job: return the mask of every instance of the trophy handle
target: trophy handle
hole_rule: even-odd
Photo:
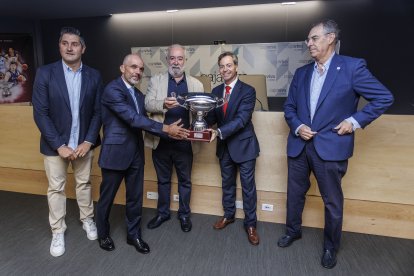
[[[180,107],[182,107],[186,109],[188,109],[188,106],[185,101],[186,99],[183,97],[179,95],[177,96],[178,95],[174,92],[171,92],[171,96],[175,98],[176,98],[177,101]],[[184,100],[184,104],[182,104],[177,100]]]
[[[216,108],[222,107],[222,106],[228,102],[229,98],[229,94],[228,94],[223,98],[219,98],[217,97],[215,98],[216,102]]]

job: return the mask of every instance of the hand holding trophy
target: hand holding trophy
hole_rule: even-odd
[[[227,98],[218,98],[211,94],[200,92],[194,92],[188,93],[182,96],[178,96],[173,92],[171,97],[175,97],[180,106],[189,110],[195,115],[195,119],[192,123],[190,129],[190,133],[187,138],[188,140],[209,142],[211,138],[211,132],[208,128],[206,121],[204,119],[208,112],[216,108],[223,106],[227,102]],[[180,103],[181,100],[184,103]]]

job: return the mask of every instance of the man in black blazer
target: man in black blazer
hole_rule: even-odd
[[[97,205],[96,218],[100,248],[110,251],[115,249],[114,243],[110,237],[109,215],[114,198],[123,179],[125,179],[126,199],[127,244],[134,245],[138,252],[145,254],[150,252],[148,244],[142,240],[140,226],[142,214],[142,204],[144,173],[144,147],[142,129],[157,135],[168,135],[173,138],[180,139],[187,137],[189,131],[178,125],[180,120],[168,125],[148,119],[144,104],[144,95],[134,87],[140,81],[144,68],[144,64],[139,54],[130,54],[125,57],[120,69],[122,76],[109,83],[105,88],[102,97],[102,109],[103,139],[99,162],[102,173],[102,181],[100,189],[100,197]]]
[[[64,233],[66,229],[65,219],[66,211],[66,197],[65,192],[67,169],[71,162],[76,184],[76,195],[80,213],[80,219],[87,234],[88,239],[93,240],[97,239],[96,225],[93,221],[93,205],[91,189],[90,175],[93,158],[93,149],[100,144],[99,131],[101,127],[100,106],[100,98],[103,87],[101,77],[98,71],[87,66],[81,62],[81,57],[86,48],[85,42],[78,29],[67,27],[62,29],[59,41],[59,48],[62,60],[40,67],[37,72],[34,84],[32,101],[33,105],[34,119],[41,133],[40,150],[44,157],[45,169],[49,184],[47,193],[49,208],[49,220],[53,236],[50,251],[52,256],[60,256],[65,253]]]
[[[234,218],[236,210],[235,204],[236,198],[236,177],[237,169],[239,169],[242,189],[243,203],[243,208],[245,215],[244,226],[248,235],[248,239],[251,244],[255,245],[259,245],[259,237],[256,230],[257,217],[256,212],[257,198],[255,180],[255,164],[260,150],[258,141],[251,121],[256,99],[256,92],[254,88],[238,79],[237,73],[238,59],[234,53],[230,52],[223,52],[218,59],[219,71],[224,80],[224,84],[215,87],[212,92],[216,97],[228,97],[228,103],[221,108],[218,108],[208,114],[207,119],[210,126],[217,122],[218,130],[213,130],[212,141],[218,136],[216,154],[219,159],[222,178],[222,189],[223,193],[222,202],[224,210],[224,216],[217,221],[214,225],[214,229],[223,229],[229,224],[234,222]]]

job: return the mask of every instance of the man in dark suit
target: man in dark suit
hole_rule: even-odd
[[[177,139],[187,138],[188,131],[179,125],[180,120],[168,125],[148,119],[144,104],[144,95],[134,87],[140,80],[144,69],[144,64],[140,56],[136,54],[130,54],[125,57],[120,69],[122,76],[114,80],[105,87],[102,97],[102,109],[103,139],[99,162],[102,173],[102,181],[100,189],[100,197],[97,205],[96,218],[100,248],[110,251],[115,249],[114,243],[110,237],[109,215],[114,198],[123,179],[125,179],[126,199],[127,243],[134,246],[138,252],[145,254],[150,252],[149,246],[141,237],[141,230],[140,225],[142,214],[142,204],[144,173],[144,147],[142,129],[157,135],[168,135]]]
[[[59,48],[62,59],[55,63],[43,66],[38,69],[34,84],[32,101],[33,105],[34,119],[41,133],[40,150],[44,157],[45,169],[49,184],[47,194],[49,206],[49,220],[53,235],[50,251],[52,256],[60,256],[65,253],[64,233],[66,229],[65,219],[66,211],[66,200],[65,189],[68,166],[71,162],[76,184],[76,195],[80,213],[80,219],[89,239],[93,240],[97,239],[96,225],[93,221],[93,206],[90,177],[93,158],[93,149],[100,144],[99,131],[101,126],[100,107],[100,98],[103,87],[101,77],[98,71],[87,66],[81,62],[81,57],[87,47],[78,29],[66,27],[62,28],[59,43]]]
[[[218,135],[216,155],[219,159],[222,178],[222,202],[224,210],[224,215],[214,224],[213,228],[219,230],[224,228],[229,224],[234,222],[236,209],[235,203],[236,199],[236,177],[237,169],[239,169],[242,190],[243,202],[243,208],[245,215],[244,222],[244,226],[247,233],[249,242],[254,245],[259,245],[259,237],[256,230],[257,217],[256,212],[257,198],[255,180],[255,164],[260,150],[258,141],[251,121],[256,99],[256,92],[254,88],[247,84],[240,81],[237,75],[238,58],[233,52],[223,52],[218,59],[219,71],[225,83],[216,87],[211,92],[218,97],[227,97],[228,101],[222,108],[218,108],[212,111],[208,115],[207,120],[210,126],[217,123],[218,130],[212,130],[213,134],[211,140],[212,142]]]
[[[287,247],[301,237],[302,214],[305,202],[305,196],[310,186],[309,176],[312,171],[315,175],[325,208],[324,248],[321,265],[326,268],[333,268],[336,264],[336,254],[339,248],[342,228],[344,198],[341,186],[341,180],[347,171],[348,159],[353,155],[354,139],[354,133],[356,129],[365,127],[383,113],[393,103],[393,97],[390,91],[386,88],[367,70],[365,60],[335,54],[335,46],[338,40],[339,30],[337,25],[332,19],[314,24],[306,40],[309,51],[315,62],[304,66],[296,70],[290,87],[289,94],[284,106],[285,118],[290,129],[287,145],[288,165],[288,178],[286,234],[279,239],[278,243],[279,247]],[[358,112],[357,107],[360,95],[370,102]]]

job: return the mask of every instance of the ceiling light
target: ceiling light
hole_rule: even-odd
[[[296,5],[296,2],[283,2],[280,4],[285,5]]]
[[[166,10],[167,13],[174,13],[180,11],[176,9],[171,9],[173,10]]]

